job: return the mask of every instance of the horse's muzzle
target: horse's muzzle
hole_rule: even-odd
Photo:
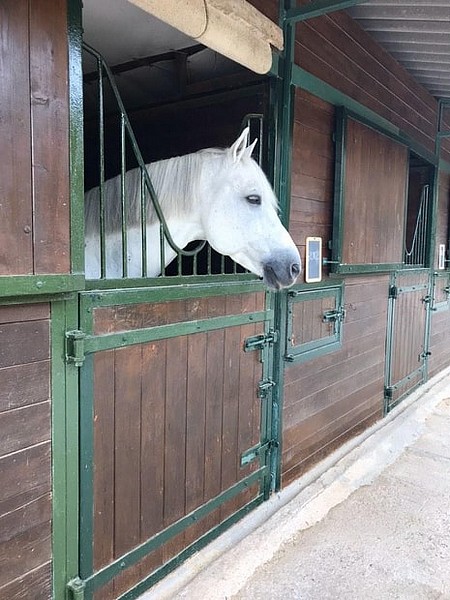
[[[264,275],[263,279],[268,288],[275,290],[279,290],[283,288],[289,287],[294,284],[301,272],[301,267],[300,258],[298,255],[287,260],[278,259],[270,261],[264,265],[263,270]]]

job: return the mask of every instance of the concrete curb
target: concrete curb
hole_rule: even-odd
[[[409,447],[423,432],[426,420],[441,401],[450,396],[450,367],[430,380],[413,393],[388,415],[355,439],[351,440],[305,475],[266,502],[193,557],[149,591],[140,597],[141,600],[168,600],[173,598],[220,600],[230,598],[238,592],[259,567],[271,559],[280,547],[300,531],[310,527],[325,517],[329,511],[350,496],[356,489],[371,483]]]

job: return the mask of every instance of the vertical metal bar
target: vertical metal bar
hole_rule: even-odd
[[[125,191],[126,163],[125,150],[125,118],[122,112],[120,120],[120,135],[121,157],[120,188],[121,201],[122,239],[122,275],[125,279],[128,274],[127,258],[128,254],[127,239],[127,211]]]
[[[221,258],[220,263],[220,274],[225,274],[225,257],[224,255],[220,255]]]
[[[80,405],[80,568],[79,575],[83,580],[93,574],[93,532],[94,510],[93,502],[94,498],[93,466],[94,462],[94,380],[94,356],[91,354],[86,357],[80,373],[80,391],[83,401]]]
[[[81,0],[69,0],[67,7],[68,23],[67,36],[68,44],[68,80],[69,102],[69,135],[70,201],[70,239],[71,269],[72,273],[85,273],[84,262],[85,258],[84,245],[85,238],[84,231],[85,226],[84,209],[84,163],[83,140],[83,90],[82,67],[82,15]]]
[[[65,301],[60,299],[52,303],[51,308],[52,327],[51,332],[52,379],[51,388],[52,404],[52,437],[53,501],[52,505],[53,515],[53,530],[52,534],[53,554],[53,598],[64,598],[67,581],[79,574],[79,551],[78,534],[79,530],[78,481],[79,465],[78,461],[79,453],[78,442],[79,438],[78,421],[78,369],[72,365],[66,365],[64,360],[65,352],[65,330],[78,328],[78,302],[76,296],[73,300]]]
[[[100,246],[100,277],[105,279],[106,273],[106,245],[105,206],[105,197],[104,193],[105,173],[104,140],[104,98],[103,71],[101,59],[97,58],[98,86],[99,118],[99,224]]]
[[[212,274],[212,250],[210,246],[208,244],[207,249],[207,273],[208,275]]]
[[[140,175],[140,198],[141,220],[141,244],[142,260],[141,264],[142,268],[142,277],[146,277],[148,269],[147,268],[147,212],[146,195],[145,178],[143,170],[141,168]]]
[[[160,256],[161,276],[165,275],[165,240],[164,227],[162,222],[160,222]]]

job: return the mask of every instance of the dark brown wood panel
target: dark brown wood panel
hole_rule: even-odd
[[[327,256],[327,244],[331,236],[332,213],[334,182],[334,146],[333,142],[334,122],[334,107],[303,90],[297,89],[295,96],[295,117],[293,137],[293,152],[291,185],[290,232],[299,249],[304,262],[307,236],[320,236],[323,240],[323,255]]]
[[[448,366],[450,362],[450,346],[449,342],[450,322],[450,310],[446,310],[439,312],[432,312],[431,319],[431,326],[430,347],[431,355],[429,361],[429,375],[432,376]]]
[[[385,51],[376,43],[374,39],[343,11],[339,11],[330,15],[314,19],[299,25],[297,29],[296,62],[306,70],[377,113],[395,125],[429,150],[433,152],[437,104],[436,100],[430,95]]]
[[[33,273],[33,224],[31,186],[31,133],[30,110],[29,53],[28,24],[28,0],[6,0],[0,3],[0,36],[2,40],[0,51],[0,59],[2,78],[0,89],[0,156],[2,157],[0,169],[0,275]]]
[[[284,485],[296,478],[336,448],[382,415],[384,378],[384,354],[388,299],[388,279],[385,275],[346,280],[344,295],[346,319],[343,325],[343,344],[341,349],[326,355],[315,358],[306,363],[289,365],[286,369],[284,393],[282,479]],[[310,317],[309,313],[304,313],[304,335],[308,334]]]
[[[5,0],[0,8],[2,84],[0,92],[0,152],[2,159],[0,174],[1,217],[0,222],[0,275],[17,275],[70,272],[69,148],[67,18],[66,1],[56,4],[50,0]]]
[[[48,562],[1,588],[0,587],[0,596],[9,600],[44,600],[52,597],[51,579],[52,565],[50,561]]]
[[[40,598],[44,600],[51,597],[51,571],[48,566],[51,556],[51,457],[50,444],[51,434],[50,389],[49,304],[39,304],[0,306],[0,543],[0,598]],[[35,585],[31,592],[27,587]]]
[[[343,264],[368,264],[401,263],[403,259],[403,225],[407,184],[408,154],[407,148],[366,126],[349,118],[347,122],[347,137],[345,163],[342,258]]]
[[[29,3],[30,35],[30,70],[32,137],[32,178],[34,214],[34,273],[66,273],[70,271],[70,214],[69,191],[69,149],[67,18],[66,0],[59,2],[56,9],[54,0],[33,0]]]
[[[262,324],[251,324],[163,340],[97,353],[94,360],[95,431],[94,508],[94,561],[96,570],[104,566],[227,489],[257,466],[257,464],[240,469],[240,454],[258,442],[260,435],[260,401],[256,393],[262,370],[258,352],[244,353],[243,347],[246,337],[262,332]],[[262,307],[262,295],[251,293],[243,296],[227,296],[163,303],[153,310],[150,305],[119,306],[114,319],[114,307],[107,308],[114,324],[123,332],[124,322],[138,328],[153,321],[168,323],[193,318],[200,314],[205,318],[246,313]],[[127,570],[96,594],[96,600],[115,597],[199,538],[258,494],[258,486],[253,486],[237,498],[214,511],[168,542],[137,565]],[[97,323],[105,323],[103,313]]]

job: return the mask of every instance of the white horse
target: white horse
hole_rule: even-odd
[[[249,130],[247,127],[229,149],[210,149],[146,165],[173,241],[181,249],[194,240],[206,240],[215,251],[230,257],[246,269],[263,278],[269,288],[278,289],[292,285],[300,274],[301,266],[299,253],[291,237],[278,218],[276,197],[261,168],[251,157],[256,140],[248,146]],[[121,195],[121,175],[104,182],[105,276],[111,278],[123,277]],[[140,169],[132,169],[125,174],[124,186],[126,199],[127,263],[127,277],[140,277],[142,272],[141,183]],[[85,197],[86,239],[86,277],[92,279],[99,278],[101,271],[99,187],[88,191]],[[157,276],[161,273],[160,224],[149,198],[147,201],[146,249],[148,276]],[[165,266],[177,255],[166,240],[164,246]]]

